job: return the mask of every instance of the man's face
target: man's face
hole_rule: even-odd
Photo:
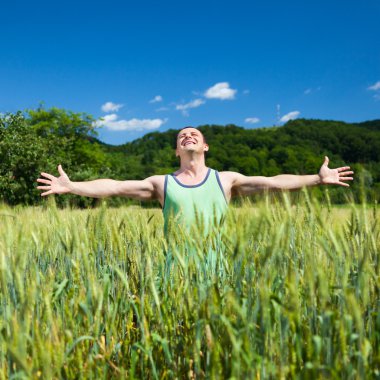
[[[177,140],[177,144],[176,153],[178,157],[181,152],[193,151],[198,152],[203,152],[208,151],[208,145],[204,141],[203,136],[201,132],[194,128],[185,128],[178,133]]]

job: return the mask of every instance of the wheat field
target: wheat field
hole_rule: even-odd
[[[376,205],[348,204],[339,209],[310,199],[306,195],[294,206],[286,195],[276,201],[269,199],[253,206],[248,203],[238,208],[231,207],[223,228],[206,240],[179,230],[168,239],[164,237],[161,210],[132,207],[113,209],[104,206],[90,210],[58,210],[51,201],[40,207],[0,208],[0,379],[204,379],[349,379],[380,378],[380,268],[379,255],[380,239],[379,212]]]

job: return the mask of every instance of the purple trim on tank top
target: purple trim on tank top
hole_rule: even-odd
[[[165,175],[164,190],[164,200],[162,210],[163,211],[165,207],[166,197],[167,191],[168,175]]]
[[[227,198],[226,198],[224,190],[221,183],[218,171],[215,170],[215,173],[217,181],[221,190],[227,205],[228,205]]]
[[[211,171],[211,168],[209,168],[207,173],[203,181],[200,183],[196,185],[185,185],[180,182],[173,173],[171,175],[177,183],[181,186],[185,188],[194,188],[202,186],[207,180]]]

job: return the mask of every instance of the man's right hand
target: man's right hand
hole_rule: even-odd
[[[60,194],[69,193],[71,190],[71,182],[69,178],[60,165],[58,167],[58,171],[60,175],[58,178],[50,174],[42,172],[41,176],[46,178],[37,178],[37,182],[45,184],[44,186],[37,186],[37,189],[42,190],[46,190],[40,196],[46,196],[52,194]]]

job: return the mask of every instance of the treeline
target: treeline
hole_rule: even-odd
[[[98,141],[93,125],[93,118],[89,115],[55,108],[47,109],[41,108],[21,113],[0,115],[0,200],[8,204],[41,204],[41,199],[35,181],[41,171],[56,173],[57,164],[61,163],[72,180],[78,181],[99,178],[130,179],[142,179],[154,174],[165,174],[177,170],[179,162],[175,155],[176,130],[149,133],[137,140],[118,146],[111,146]],[[258,175],[271,176],[283,173],[308,174],[317,173],[326,154],[330,157],[331,166],[350,165],[356,171],[355,181],[349,190],[329,187],[329,196],[333,203],[344,203],[348,196],[359,202],[364,196],[371,202],[380,200],[380,120],[351,124],[334,121],[298,119],[288,122],[285,126],[254,129],[246,129],[233,125],[222,126],[214,125],[199,126],[211,148],[207,154],[207,165],[220,171],[225,170],[237,171],[247,175]],[[66,195],[56,199],[59,204],[86,207],[96,204],[96,200]],[[323,197],[325,188],[313,188],[315,197]],[[114,198],[110,203],[116,205],[132,201]]]

